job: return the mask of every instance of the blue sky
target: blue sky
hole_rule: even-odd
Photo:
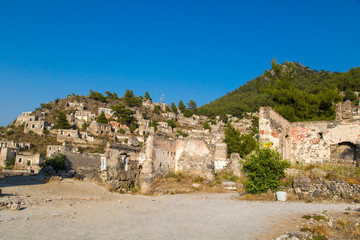
[[[59,98],[63,98],[72,93],[87,95],[90,89],[103,93],[108,90],[122,96],[126,89],[132,89],[136,95],[144,95],[145,91],[149,92],[154,101],[160,101],[161,94],[165,94],[165,103],[177,102],[181,99],[186,103],[192,98],[200,106],[222,96],[261,74],[271,66],[271,60],[275,57],[279,62],[296,61],[314,69],[344,72],[351,68],[360,66],[360,0],[304,0],[300,1],[284,0],[280,1],[202,0],[193,1],[183,0],[158,0],[96,1],[87,0],[35,1],[0,0],[0,79],[1,83],[0,100],[0,125],[7,125],[15,119],[20,112],[33,110],[41,104]]]

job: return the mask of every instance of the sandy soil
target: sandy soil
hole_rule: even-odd
[[[4,196],[0,199],[18,198],[24,203],[19,211],[0,210],[0,239],[7,239],[269,239],[282,234],[286,231],[292,231],[299,228],[297,220],[302,214],[320,212],[326,210],[343,211],[348,207],[359,209],[359,205],[288,202],[254,202],[237,200],[237,193],[205,193],[153,196],[134,195],[111,193],[101,186],[91,182],[73,180],[69,179],[46,183],[39,176],[0,178],[0,186]]]

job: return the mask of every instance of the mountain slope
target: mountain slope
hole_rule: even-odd
[[[276,102],[266,89],[270,86],[275,87],[275,81],[271,81],[262,74],[262,75],[248,82],[244,85],[220,98],[213,101],[208,104],[199,107],[198,112],[203,115],[211,116],[227,114],[231,114],[235,116],[240,116],[245,112],[256,112],[260,106],[275,106]],[[354,91],[360,91],[360,67],[354,68],[344,73],[312,70],[308,67],[303,66],[299,63],[293,62],[291,63],[295,68],[295,75],[290,78],[291,84],[292,86],[300,91],[315,95],[318,94],[327,89],[332,90],[336,89],[337,92],[345,91],[345,95],[344,99],[357,100],[354,95]],[[275,68],[273,68],[268,72],[273,72]],[[287,64],[283,64],[281,66],[283,67]]]

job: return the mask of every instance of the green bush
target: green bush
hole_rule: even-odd
[[[287,160],[283,160],[281,154],[274,150],[267,148],[257,150],[248,157],[243,164],[243,170],[247,175],[248,179],[245,184],[245,190],[250,193],[255,194],[265,193],[269,189],[275,191],[281,186],[280,180],[285,176],[284,170],[292,165]]]
[[[13,157],[7,161],[5,167],[6,169],[10,169],[14,167],[15,163],[15,157]]]
[[[58,154],[53,157],[45,161],[44,166],[51,166],[55,171],[64,170],[66,169],[66,156],[62,154]]]

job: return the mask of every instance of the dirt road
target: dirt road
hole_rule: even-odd
[[[65,180],[58,182],[45,183],[36,177],[15,177],[0,179],[0,187],[5,195],[2,199],[9,198],[19,198],[24,204],[20,211],[0,210],[0,239],[7,239],[255,239],[261,234],[261,239],[266,239],[297,227],[295,219],[303,214],[331,210],[342,211],[350,205],[353,209],[360,205],[339,204],[320,204],[293,202],[253,202],[236,200],[237,194],[208,194],[204,193],[176,195],[148,196],[110,193],[102,187],[90,182],[71,180]]]

